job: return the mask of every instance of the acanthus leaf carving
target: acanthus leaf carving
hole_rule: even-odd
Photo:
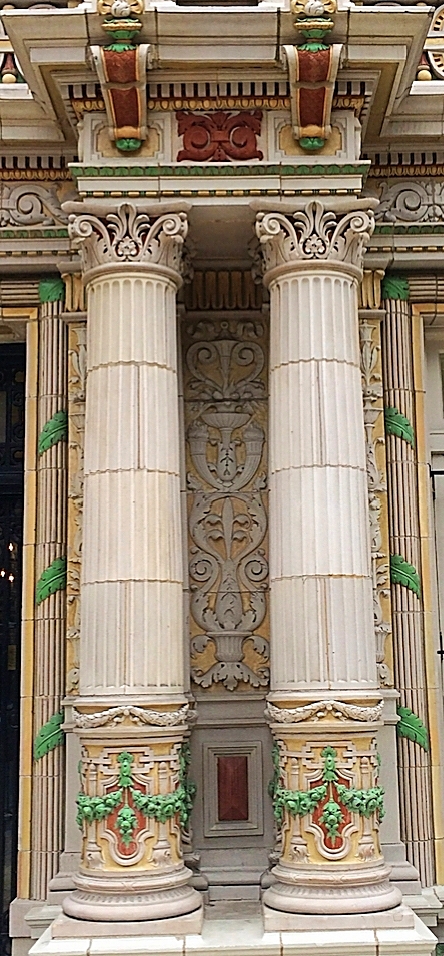
[[[276,212],[259,212],[256,219],[256,233],[261,244],[265,271],[291,262],[321,260],[330,260],[351,264],[360,269],[364,250],[372,234],[374,226],[374,216],[370,204],[368,209],[356,209],[338,217],[335,212],[325,209],[324,204],[316,200],[307,204],[305,210],[296,212],[291,216]]]
[[[138,213],[134,205],[130,203],[121,203],[116,209],[102,218],[88,213],[70,213],[68,228],[73,247],[80,250],[84,272],[101,265],[137,263],[138,264],[163,266],[180,274],[182,267],[182,254],[184,242],[188,229],[186,212],[172,212],[161,215],[153,220],[145,213]]]

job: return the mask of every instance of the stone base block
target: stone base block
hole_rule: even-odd
[[[179,936],[190,934],[198,934],[202,931],[203,917],[203,906],[191,913],[175,917],[145,921],[137,921],[107,922],[99,921],[79,920],[63,915],[54,920],[51,926],[51,934],[53,939],[66,939],[71,937],[96,939],[110,937]]]
[[[269,932],[283,932],[343,931],[388,929],[412,929],[415,924],[415,915],[409,907],[401,905],[387,911],[376,913],[325,915],[286,913],[272,909],[264,904],[263,909],[264,929]]]
[[[115,930],[116,924],[108,923],[105,934],[100,937],[53,937],[50,928],[31,949],[30,956],[312,956],[316,953],[323,956],[434,956],[437,939],[417,917],[409,918],[405,912],[401,919],[413,924],[396,927],[356,929],[307,929],[303,932],[264,932],[262,920],[249,912],[242,916],[241,904],[232,903],[233,907],[239,906],[236,919],[205,919],[201,934],[172,935],[164,936],[156,935],[118,936]]]

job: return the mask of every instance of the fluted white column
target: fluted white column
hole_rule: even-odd
[[[356,307],[356,286],[352,276],[332,271],[328,265],[321,270],[310,267],[296,273],[285,274],[270,283],[271,310],[270,383],[270,539],[271,625],[273,632],[281,635],[279,649],[272,662],[273,690],[339,690],[352,686],[360,693],[376,686],[368,523],[366,463],[362,411],[362,395]]]
[[[88,377],[85,440],[85,484],[80,683],[81,695],[130,693],[134,695],[183,695],[184,675],[184,655],[179,636],[183,630],[182,616],[183,586],[179,474],[177,360],[175,308],[176,287],[170,276],[139,276],[121,267],[117,275],[101,276],[90,284],[88,317]]]
[[[81,791],[78,798],[78,821],[83,831],[82,860],[75,891],[64,903],[65,912],[71,917],[104,920],[161,920],[163,932],[168,932],[168,917],[183,917],[190,932],[200,928],[201,899],[187,883],[191,873],[183,864],[180,825],[187,825],[193,794],[188,782],[188,703],[184,693],[184,669],[182,603],[183,579],[180,501],[176,315],[176,291],[181,282],[182,245],[187,231],[186,213],[181,210],[165,214],[157,207],[157,219],[122,203],[111,213],[98,204],[90,213],[74,203],[71,216],[71,236],[81,249],[88,296],[87,323],[87,370],[84,469],[84,522],[81,589],[80,677],[76,721],[82,744]]]
[[[271,686],[268,711],[275,742],[274,812],[280,829],[281,858],[273,872],[276,880],[264,895],[266,925],[273,930],[288,924],[288,913],[294,914],[294,927],[301,926],[301,914],[343,914],[384,910],[398,905],[400,892],[390,884],[377,837],[383,795],[377,785],[378,767],[376,736],[382,709],[376,671],[366,465],[358,327],[357,282],[361,275],[362,251],[372,229],[372,211],[362,201],[338,216],[315,201],[295,214],[259,213],[256,227],[263,251],[265,282],[270,291],[271,319],[270,377],[270,542]]]

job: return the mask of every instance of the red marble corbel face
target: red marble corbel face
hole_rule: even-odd
[[[148,44],[137,44],[137,36],[142,27],[142,23],[138,18],[144,9],[144,0],[98,0],[97,11],[105,16],[101,25],[111,42],[104,46],[95,46],[91,47],[106,109],[110,139],[114,141],[118,149],[124,151],[134,151],[140,147],[147,135],[146,116],[146,75]]]
[[[340,44],[334,44],[315,50],[310,50],[303,47],[291,46],[284,47],[289,72],[292,125],[295,137],[304,149],[320,149],[331,134],[330,119],[334,88],[342,48]]]
[[[294,27],[298,35],[297,45],[285,45],[283,49],[288,66],[292,123],[295,138],[303,148],[308,150],[321,148],[331,133],[330,118],[334,88],[342,46],[338,44],[329,45],[326,39],[335,25],[332,16],[336,11],[336,0],[291,0],[291,8],[296,17]]]
[[[144,44],[136,46],[130,43],[116,43],[109,46],[92,48],[106,109],[110,135],[119,149],[126,151],[138,149],[147,135],[146,118],[146,63],[148,46]]]
[[[176,113],[178,125],[178,135],[183,137],[183,148],[178,152],[177,161],[188,160],[203,162],[215,162],[263,159],[263,152],[257,148],[257,137],[261,131],[262,112],[258,110],[250,112],[246,111],[233,114],[221,111],[205,114],[182,112]]]

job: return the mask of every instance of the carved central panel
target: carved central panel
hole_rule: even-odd
[[[220,682],[230,691],[240,686],[260,687],[269,684],[267,610],[268,565],[267,560],[267,474],[266,470],[267,376],[266,328],[263,321],[242,320],[218,321],[202,320],[187,326],[184,333],[185,387],[185,426],[186,430],[191,630],[191,672],[194,681],[205,689]]]

